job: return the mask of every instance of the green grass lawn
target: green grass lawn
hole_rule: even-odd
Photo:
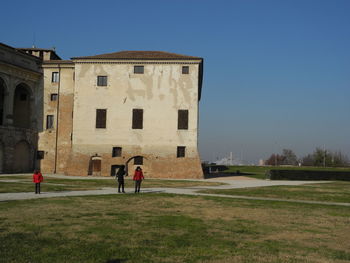
[[[231,199],[224,198],[185,196],[161,194],[150,194],[130,195],[121,195],[54,198],[4,202],[0,202],[0,262],[111,262],[267,262],[348,262],[350,258],[349,226],[350,208],[345,207]]]
[[[224,173],[235,173],[239,171],[241,175],[259,179],[266,179],[266,172],[273,169],[292,170],[301,170],[332,171],[350,171],[350,168],[345,168],[315,167],[303,167],[281,166],[232,166],[228,166],[229,169],[224,171]]]
[[[91,179],[87,180],[83,179],[66,179],[56,178],[48,176],[44,176],[44,181],[41,185],[41,189],[43,192],[60,191],[87,190],[100,189],[104,187],[117,187],[117,183],[114,178],[101,180],[97,179]],[[25,175],[21,176],[0,176],[0,193],[11,192],[30,192],[34,191],[34,186],[31,175]],[[147,179],[142,182],[142,187],[146,188],[153,187],[182,187],[205,186],[211,186],[220,185],[223,183],[211,182],[190,181],[184,180],[171,180],[151,179]],[[134,182],[128,177],[125,181],[125,187],[134,187]],[[18,182],[1,182],[1,180],[21,180]]]
[[[340,181],[335,182],[326,183],[318,184],[311,184],[295,186],[277,186],[259,187],[239,189],[228,189],[222,190],[218,189],[212,190],[204,190],[200,192],[204,193],[222,194],[229,195],[237,195],[259,197],[263,197],[285,199],[308,200],[317,201],[340,202],[350,203],[350,182]]]

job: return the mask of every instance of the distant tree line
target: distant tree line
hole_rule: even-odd
[[[265,162],[266,165],[295,165],[310,166],[331,167],[343,167],[350,166],[350,162],[348,156],[341,153],[341,151],[337,151],[333,152],[329,150],[325,150],[320,148],[316,148],[312,154],[308,154],[299,159],[294,152],[290,149],[283,149],[281,154],[272,154]]]

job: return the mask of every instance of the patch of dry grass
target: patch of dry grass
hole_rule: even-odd
[[[232,200],[210,197],[197,197],[157,194],[98,196],[45,199],[0,203],[0,241],[4,262],[44,262],[49,257],[51,262],[105,262],[112,259],[125,260],[124,262],[345,262],[350,259],[349,228],[350,209],[346,207],[338,207],[244,200]],[[40,253],[34,254],[34,249],[39,249]]]
[[[56,178],[47,176],[44,176],[44,181],[41,185],[41,189],[46,192],[55,191],[63,191],[86,190],[91,190],[100,189],[104,187],[111,187],[116,188],[117,184],[116,180],[112,178],[110,179],[91,179],[87,180],[78,178],[74,179],[67,178],[67,179]],[[0,193],[26,192],[30,192],[34,191],[34,185],[31,180],[32,180],[30,175],[26,176],[0,176]],[[206,186],[214,186],[221,185],[224,183],[212,182],[195,181],[181,180],[174,180],[152,179],[147,179],[142,182],[142,188],[159,187],[167,187],[176,188],[183,187]],[[129,177],[125,181],[125,188],[134,188],[134,182]],[[18,180],[18,182],[1,182],[1,180]]]
[[[335,182],[316,184],[309,184],[297,186],[273,186],[261,187],[238,189],[218,189],[202,190],[201,192],[205,193],[209,193],[231,195],[238,195],[259,197],[263,197],[284,199],[305,200],[318,201],[339,202],[350,203],[350,182],[340,181]]]

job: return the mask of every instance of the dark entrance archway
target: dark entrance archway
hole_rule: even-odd
[[[130,161],[134,160],[138,160],[139,162],[141,159],[142,163],[140,164],[136,164],[134,165],[138,165],[142,166],[143,165],[143,160],[146,159],[147,161],[147,158],[143,156],[139,155],[137,155],[135,156],[131,157],[126,161],[125,165],[125,169],[126,175],[129,175],[128,170],[129,172],[129,165]]]
[[[20,141],[20,142],[16,144],[14,154],[15,152],[14,156],[13,171],[17,173],[22,172],[31,172],[32,170],[31,160],[30,155],[30,148],[29,144],[25,141]]]
[[[13,118],[13,124],[15,127],[26,128],[30,128],[31,124],[31,104],[30,100],[31,94],[30,89],[26,84],[20,83],[22,84],[17,85],[14,96]]]
[[[4,125],[4,111],[5,95],[5,89],[6,91],[5,82],[3,81],[4,80],[0,78],[0,125]]]

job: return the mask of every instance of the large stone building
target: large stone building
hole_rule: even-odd
[[[71,175],[95,175],[110,176],[120,164],[127,164],[128,170],[133,170],[137,165],[142,166],[145,174],[150,177],[199,178],[203,176],[197,147],[198,129],[198,103],[200,98],[202,82],[203,62],[202,58],[157,51],[127,51],[84,57],[77,57],[70,60],[61,60],[52,50],[22,49],[22,51],[42,58],[41,69],[43,75],[38,75],[39,84],[37,99],[41,107],[37,108],[38,133],[37,158],[39,158],[37,164],[44,173],[63,173]],[[41,56],[39,51],[43,51]]]
[[[25,172],[32,171],[36,164],[36,154],[38,138],[38,131],[42,129],[42,117],[43,113],[42,104],[42,97],[43,91],[42,78],[41,59],[4,44],[0,43],[0,173],[19,172]]]

